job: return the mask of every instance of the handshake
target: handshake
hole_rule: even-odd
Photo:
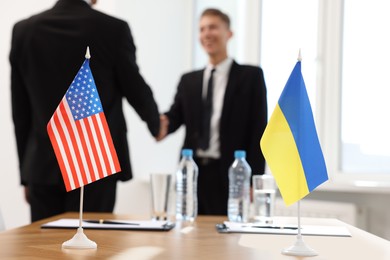
[[[162,114],[160,116],[160,127],[158,135],[155,137],[156,141],[160,141],[164,139],[167,135],[168,133],[169,119],[166,115]]]

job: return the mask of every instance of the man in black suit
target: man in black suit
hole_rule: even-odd
[[[227,215],[228,187],[228,170],[234,159],[234,150],[245,150],[247,154],[247,159],[252,169],[252,174],[264,174],[264,159],[259,147],[259,142],[267,122],[267,111],[266,90],[262,70],[258,67],[237,64],[234,60],[228,57],[227,50],[227,44],[232,35],[229,18],[227,15],[216,9],[207,9],[202,14],[200,20],[200,41],[209,58],[209,63],[205,69],[184,74],[180,81],[174,101],[169,111],[161,117],[163,121],[169,123],[167,132],[172,133],[182,125],[186,125],[186,133],[183,147],[193,149],[195,153],[195,160],[199,167],[198,186],[198,214]]]
[[[12,69],[11,76],[12,110],[20,166],[21,182],[25,187],[26,198],[31,208],[31,220],[34,221],[66,211],[77,211],[79,207],[79,190],[66,192],[58,164],[46,130],[46,126],[84,60],[86,46],[90,47],[92,57],[90,64],[118,156],[122,172],[110,176],[85,186],[84,211],[112,212],[114,208],[117,182],[130,180],[132,176],[127,139],[127,129],[122,107],[122,99],[125,97],[148,127],[152,135],[158,137],[160,125],[158,108],[150,88],[141,76],[136,62],[135,47],[129,27],[126,22],[102,13],[91,8],[97,0],[59,0],[52,8],[15,24],[13,31],[10,59]]]

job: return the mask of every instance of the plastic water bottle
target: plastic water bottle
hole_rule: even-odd
[[[234,222],[247,222],[248,220],[250,201],[250,184],[251,168],[246,160],[246,151],[238,150],[234,152],[235,159],[229,170],[229,188],[228,211],[228,217],[229,221]]]
[[[182,149],[182,158],[179,164],[179,168],[176,174],[176,181],[175,185],[176,197],[176,220],[189,221],[194,221],[197,216],[198,205],[197,198],[197,189],[198,167],[193,159],[193,151],[190,149]]]

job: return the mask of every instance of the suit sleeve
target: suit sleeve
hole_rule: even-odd
[[[127,23],[123,23],[119,35],[119,47],[116,58],[116,77],[119,82],[120,90],[130,104],[135,110],[142,120],[146,122],[149,130],[153,136],[157,136],[159,131],[160,124],[158,108],[151,89],[140,74],[138,66],[136,62],[136,50],[130,29]]]
[[[250,145],[248,155],[248,160],[252,167],[252,174],[263,174],[265,169],[265,160],[260,148],[260,140],[267,124],[267,106],[266,89],[265,82],[262,69],[258,68],[254,78],[252,86],[253,90],[252,101],[252,107],[251,111],[253,111],[251,118],[251,120],[253,123],[250,134]]]
[[[22,40],[19,36],[21,35],[18,30],[18,26],[16,25],[13,30],[10,56],[9,56],[11,67],[11,102],[12,116],[16,140],[19,163],[19,167],[22,168],[25,155],[26,148],[32,125],[31,126],[32,118],[31,111],[32,111],[27,90],[26,89],[20,66],[22,55],[20,54],[22,50]],[[27,184],[22,181],[22,184]]]

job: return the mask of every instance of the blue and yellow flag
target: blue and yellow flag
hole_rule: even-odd
[[[328,179],[326,167],[317,134],[311,107],[303,78],[301,72],[301,61],[298,61],[293,70],[288,80],[260,141],[260,146],[267,163],[275,179],[285,204],[288,206],[303,198],[317,187]]]

